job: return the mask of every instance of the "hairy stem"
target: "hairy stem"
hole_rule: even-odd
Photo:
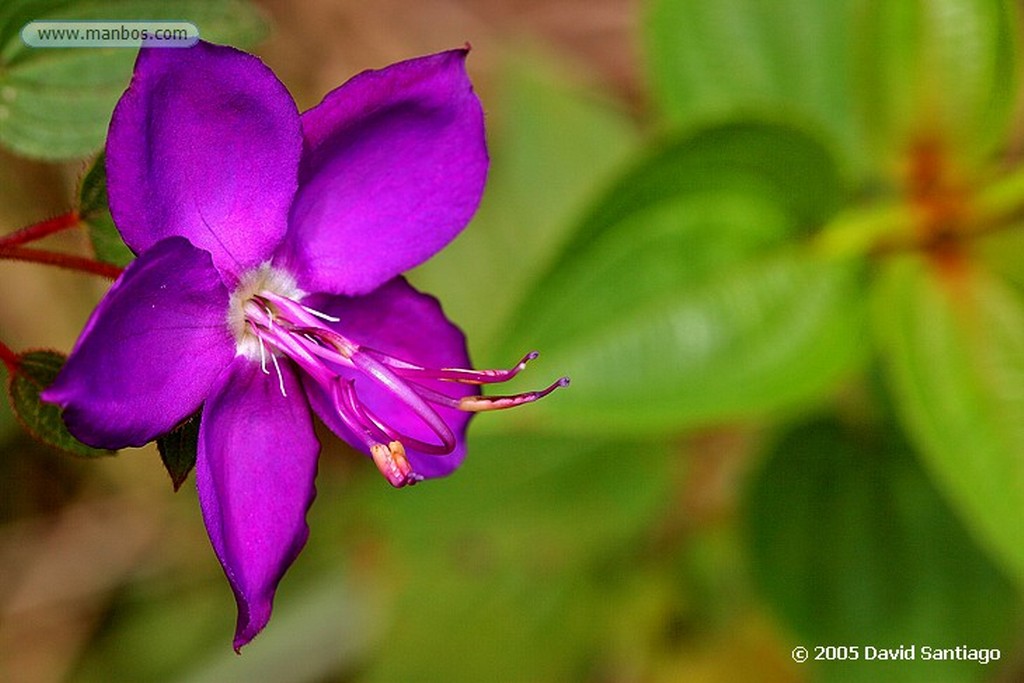
[[[85,273],[93,274],[113,280],[119,277],[124,270],[120,267],[86,258],[44,250],[16,246],[12,247],[0,246],[0,260],[13,260],[45,264]]]
[[[0,238],[0,249],[5,249],[22,245],[38,240],[51,234],[77,226],[79,222],[79,214],[74,210],[67,213],[20,229]]]

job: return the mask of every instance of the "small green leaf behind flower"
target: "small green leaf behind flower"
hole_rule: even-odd
[[[25,428],[39,440],[54,448],[77,456],[94,457],[114,455],[114,451],[92,448],[75,439],[67,430],[58,407],[41,401],[40,392],[52,383],[65,362],[65,356],[52,351],[29,351],[18,356],[18,363],[8,382],[9,397],[13,411]]]
[[[171,479],[174,490],[178,491],[194,467],[197,456],[199,430],[201,419],[201,412],[197,412],[165,436],[158,438],[156,442],[163,463]]]
[[[92,163],[82,179],[79,190],[79,216],[87,231],[89,239],[97,259],[103,262],[122,267],[126,266],[136,257],[123,241],[114,223],[109,209],[106,182],[105,153],[100,153]]]

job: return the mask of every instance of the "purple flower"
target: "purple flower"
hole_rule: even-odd
[[[464,432],[472,412],[529,403],[567,382],[563,379],[543,391],[502,397],[479,397],[472,386],[504,381],[519,372],[534,353],[509,370],[471,370],[462,331],[446,319],[436,300],[413,289],[400,275],[442,249],[468,222],[480,201],[488,166],[481,109],[464,69],[466,50],[444,52],[357,75],[301,116],[286,89],[259,59],[230,48],[201,43],[189,49],[142,49],[131,84],[113,114],[106,148],[110,209],[125,241],[139,255],[97,307],[46,399],[63,407],[68,429],[86,444],[107,448],[138,447],[165,434],[202,407],[196,470],[198,492],[209,537],[236,596],[239,611],[234,645],[237,651],[267,624],[277,583],[307,540],[306,512],[313,500],[318,451],[310,409],[347,443],[367,453],[394,487],[451,473],[465,458]]]

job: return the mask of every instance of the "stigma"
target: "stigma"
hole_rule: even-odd
[[[425,384],[482,385],[506,382],[521,372],[538,354],[532,351],[509,369],[431,368],[358,344],[344,335],[344,321],[300,303],[307,294],[299,289],[292,275],[264,264],[243,276],[230,300],[228,322],[235,337],[237,354],[259,363],[263,374],[276,377],[281,394],[287,396],[281,365],[286,359],[325,391],[334,413],[355,437],[360,440],[384,478],[396,488],[412,484],[423,479],[412,467],[405,450],[440,456],[452,454],[457,444],[456,435],[435,408],[439,406],[471,413],[512,408],[539,400],[570,381],[564,376],[542,390],[508,395],[450,395]],[[359,389],[369,383],[385,390],[391,399],[413,414],[427,429],[428,439],[413,437],[379,415],[360,397]]]

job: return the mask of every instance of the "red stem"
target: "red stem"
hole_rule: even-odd
[[[20,361],[19,356],[12,349],[2,342],[0,342],[0,359],[7,368],[9,374],[13,376],[17,372]]]
[[[55,217],[20,229],[0,238],[0,250],[25,244],[42,238],[54,233],[77,226],[80,218],[77,211],[72,211]]]
[[[117,279],[124,270],[120,267],[86,258],[44,250],[14,246],[12,247],[0,247],[0,260],[13,260],[40,263],[97,275],[113,280]]]

